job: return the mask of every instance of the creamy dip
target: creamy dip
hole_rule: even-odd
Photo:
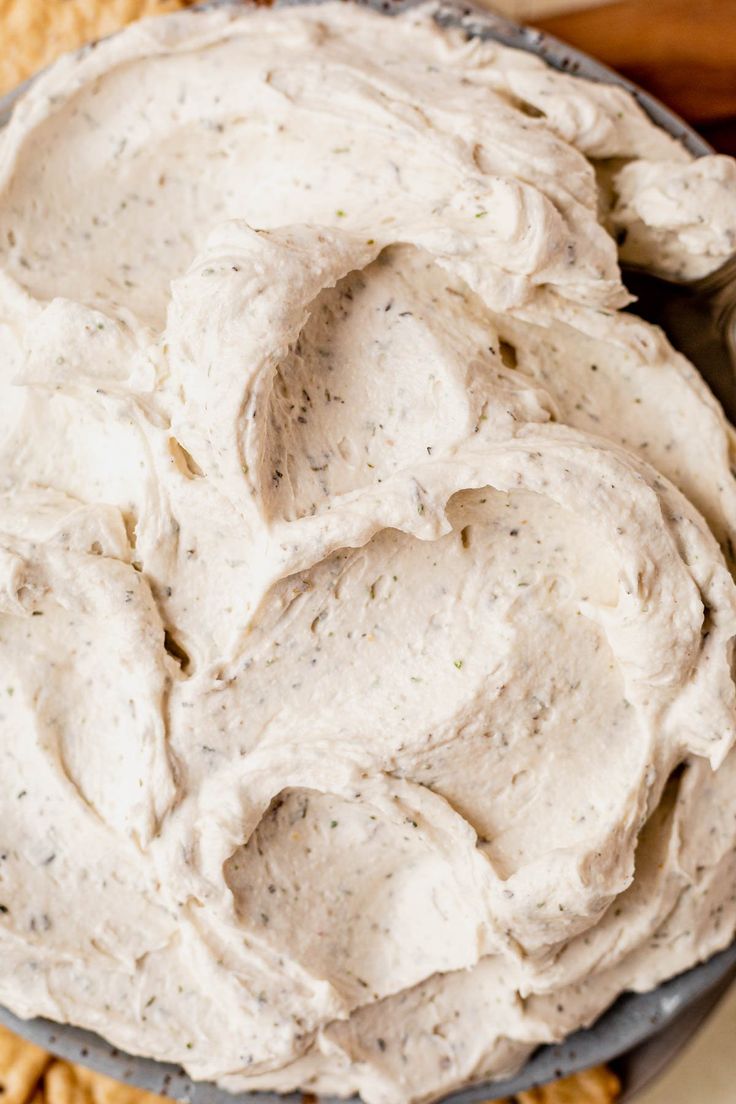
[[[643,990],[727,945],[736,926],[736,738],[733,436],[715,399],[659,331],[626,312],[615,238],[646,263],[686,275],[713,269],[734,247],[736,184],[733,162],[716,156],[697,161],[646,119],[625,91],[557,74],[533,56],[438,29],[427,8],[390,20],[354,6],[202,11],[137,26],[78,58],[63,59],[32,86],[0,140],[0,1001],[21,1016],[41,1015],[95,1029],[124,1049],[173,1061],[228,1088],[358,1092],[371,1104],[426,1099],[481,1076],[510,1074],[533,1048],[589,1022],[624,989]]]

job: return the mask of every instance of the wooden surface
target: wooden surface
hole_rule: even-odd
[[[620,0],[602,7],[535,20],[536,25],[581,48],[625,74],[661,99],[690,122],[720,151],[736,155],[736,0]]]

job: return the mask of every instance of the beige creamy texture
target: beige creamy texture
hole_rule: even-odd
[[[0,1001],[23,1016],[40,1014],[97,1030],[125,1049],[177,1062],[234,1090],[260,1087],[360,1093],[372,1104],[429,1098],[477,1077],[510,1073],[534,1047],[590,1021],[624,988],[645,989],[729,943],[736,919],[736,698],[732,676],[736,591],[730,572],[736,516],[732,431],[698,375],[657,330],[618,309],[626,304],[614,236],[647,263],[690,275],[715,267],[733,249],[736,206],[734,163],[714,156],[695,163],[620,91],[557,74],[532,56],[437,29],[427,8],[392,20],[351,6],[189,13],[135,27],[78,59],[64,59],[34,85],[0,139]],[[614,206],[599,211],[604,177]]]

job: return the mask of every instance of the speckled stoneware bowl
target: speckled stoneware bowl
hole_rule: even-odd
[[[511,1080],[474,1084],[445,1098],[446,1104],[468,1104],[511,1095],[577,1071],[603,1063],[611,1063],[623,1079],[624,1093],[621,1103],[632,1101],[664,1068],[706,1019],[736,976],[736,943],[710,960],[644,994],[625,994],[590,1028],[577,1032],[560,1045],[541,1047]],[[261,1092],[233,1096],[211,1084],[193,1082],[179,1067],[125,1054],[93,1033],[41,1019],[23,1021],[0,1007],[0,1021],[18,1033],[58,1055],[153,1092],[195,1104],[301,1104],[301,1094],[281,1095]],[[698,157],[713,151],[686,123],[650,95],[591,57],[533,28],[524,27],[474,5],[452,1],[438,4],[435,17],[440,25],[462,29],[469,37],[492,39],[540,56],[554,68],[593,80],[618,85],[630,91],[648,115]],[[351,0],[379,10],[388,17],[416,5],[420,0]],[[29,82],[0,99],[0,126],[6,124],[14,106]],[[320,0],[277,0],[278,7]],[[240,0],[213,0],[209,7]]]

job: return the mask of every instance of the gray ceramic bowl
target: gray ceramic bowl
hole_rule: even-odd
[[[736,976],[736,943],[708,961],[645,994],[625,994],[590,1028],[577,1032],[560,1045],[541,1047],[510,1081],[475,1084],[446,1098],[446,1104],[469,1104],[510,1095],[600,1063],[612,1063],[623,1078],[625,1101],[633,1100],[698,1029]],[[90,1032],[40,1019],[23,1021],[0,1007],[0,1022],[59,1056],[76,1061],[121,1080],[170,1097],[199,1104],[301,1104],[301,1094],[250,1093],[235,1097],[211,1084],[193,1082],[179,1067],[125,1054]],[[698,157],[713,151],[709,145],[682,120],[653,97],[591,57],[533,28],[524,27],[476,6],[453,1],[438,5],[435,17],[439,25],[462,28],[468,36],[495,40],[540,56],[554,68],[597,81],[619,85],[631,92],[648,115]],[[421,0],[352,0],[391,15],[415,6]],[[14,106],[27,84],[0,100],[0,127],[6,123]],[[283,6],[319,0],[276,0]],[[239,0],[216,0],[209,7]]]

